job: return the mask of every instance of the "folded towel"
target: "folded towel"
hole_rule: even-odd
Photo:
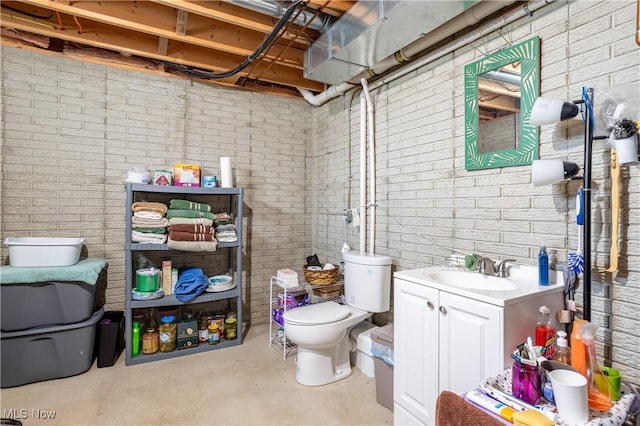
[[[134,202],[131,207],[132,211],[136,212],[137,211],[145,211],[158,212],[164,214],[168,209],[167,205],[163,203],[157,202]]]
[[[134,225],[132,225],[132,228],[136,230],[135,231],[147,234],[166,234],[166,228],[164,227],[142,227]]]
[[[132,216],[132,226],[136,227],[140,226],[145,227],[161,227],[163,228],[169,226],[169,221],[165,216],[160,219],[149,219]]]
[[[149,219],[159,220],[163,218],[165,214],[161,213],[148,211],[137,211],[133,213],[134,217]]]
[[[169,226],[169,231],[189,232],[193,233],[212,234],[214,233],[214,228],[211,226],[191,224],[177,224]]]
[[[193,252],[212,252],[216,251],[217,245],[216,241],[176,241],[169,238],[166,244],[171,248],[177,250]]]
[[[189,224],[197,225],[199,224],[209,226],[213,226],[213,220],[205,218],[191,218],[175,217],[168,220],[170,225]]]
[[[502,422],[487,412],[479,408],[470,402],[467,401],[462,397],[452,392],[446,390],[441,392],[436,401],[435,424],[438,426],[502,426]]]
[[[167,234],[153,234],[138,232],[132,229],[132,242],[139,243],[147,243],[164,244],[167,240]]]
[[[194,202],[188,200],[176,199],[172,199],[170,202],[170,209],[181,210],[179,209],[195,210],[205,212],[211,212],[211,206],[207,204],[200,203]]]
[[[169,237],[174,241],[214,241],[215,237],[211,234],[197,233],[186,232],[174,231],[169,231]]]
[[[214,220],[215,216],[213,213],[197,211],[198,210],[178,209],[169,209],[166,214],[169,219],[177,217],[190,218],[199,218],[203,217]]]
[[[209,284],[208,278],[204,274],[202,269],[193,267],[189,267],[179,270],[178,277],[174,290],[175,297],[182,302],[189,302],[199,295],[203,293],[206,288]]]

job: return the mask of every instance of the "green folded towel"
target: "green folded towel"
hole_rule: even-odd
[[[166,217],[170,219],[175,217],[190,218],[202,218],[215,219],[215,214],[207,212],[197,211],[199,210],[179,209],[174,209],[170,208],[166,213]]]
[[[134,226],[133,229],[138,232],[152,234],[162,234],[166,233],[166,227],[138,227]]]
[[[170,202],[170,209],[181,210],[194,210],[204,212],[211,212],[211,206],[207,204],[199,203],[181,199],[172,199]]]

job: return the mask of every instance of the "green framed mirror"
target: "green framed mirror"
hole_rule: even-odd
[[[525,41],[488,55],[477,61],[465,66],[464,74],[465,102],[465,170],[472,170],[507,167],[530,164],[539,157],[539,127],[529,125],[528,120],[534,101],[539,96],[540,86],[539,37],[534,37]]]

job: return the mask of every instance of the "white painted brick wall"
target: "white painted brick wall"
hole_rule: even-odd
[[[247,318],[256,323],[268,321],[270,313],[268,280],[281,267],[301,270],[305,255],[311,253],[310,226],[306,209],[307,185],[307,147],[310,143],[311,109],[305,102],[219,88],[150,74],[128,71],[10,48],[3,48],[2,53],[2,237],[31,236],[78,236],[87,238],[88,256],[109,260],[107,309],[122,309],[124,305],[124,197],[123,176],[130,167],[140,165],[151,169],[172,169],[176,162],[198,162],[207,173],[219,174],[219,156],[232,156],[238,186],[245,187],[246,288]]]
[[[579,182],[536,188],[531,185],[530,166],[467,172],[464,168],[464,145],[463,66],[482,56],[482,48],[491,51],[504,44],[504,38],[496,33],[486,35],[472,47],[465,47],[374,91],[377,165],[377,203],[384,208],[377,211],[376,252],[392,256],[395,269],[402,270],[443,264],[448,247],[481,253],[496,259],[513,258],[522,263],[536,264],[539,244],[542,240],[565,261],[568,249],[576,249],[575,195]],[[568,100],[579,99],[582,85],[604,88],[625,83],[640,84],[640,50],[634,42],[636,1],[610,2],[555,2],[503,30],[503,36],[516,42],[538,35],[541,39],[541,91],[543,95]],[[618,368],[633,383],[640,384],[640,308],[640,214],[640,164],[626,168],[623,184],[620,273],[615,278],[611,274],[593,273],[592,320],[599,324],[599,355]],[[350,187],[352,207],[359,206],[359,103],[357,97],[351,106],[343,99],[337,99],[314,112],[313,176],[315,183],[313,235],[314,247],[327,256],[337,256],[341,242],[334,239],[342,230],[341,218],[336,213]],[[600,271],[607,267],[610,243],[610,206],[609,149],[602,140],[594,142],[593,262]],[[561,158],[583,164],[583,125],[578,119],[568,123],[541,128],[541,158]],[[336,158],[331,153],[350,148],[353,167],[341,166],[348,157]],[[348,228],[348,240],[352,247],[358,248],[359,235],[354,228]],[[336,140],[338,129],[350,126],[354,130],[348,139]],[[330,183],[341,191],[325,192]],[[581,289],[575,297],[582,304]],[[327,162],[332,164],[331,172],[324,166]]]

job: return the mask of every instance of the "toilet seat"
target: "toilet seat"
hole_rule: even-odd
[[[293,309],[286,311],[283,316],[285,323],[300,325],[314,325],[327,324],[342,320],[350,314],[350,310],[345,306],[332,301],[328,301],[322,303],[314,304]]]

